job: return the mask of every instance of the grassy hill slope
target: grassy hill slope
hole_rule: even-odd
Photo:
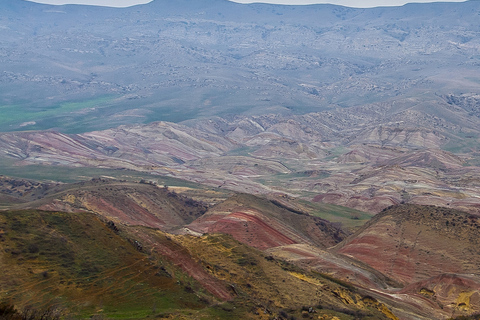
[[[366,300],[350,286],[325,279],[321,275],[307,272],[281,261],[264,256],[260,251],[241,244],[228,235],[208,235],[200,237],[169,235],[155,229],[138,226],[132,227],[118,226],[89,213],[70,213],[25,210],[0,212],[0,268],[3,272],[0,277],[1,303],[14,306],[18,310],[55,310],[64,317],[75,318],[90,318],[94,315],[111,319],[142,319],[152,317],[175,319],[263,319],[323,316],[328,320],[336,316],[342,319],[351,319],[355,314],[382,319],[388,319],[389,311],[383,304]]]

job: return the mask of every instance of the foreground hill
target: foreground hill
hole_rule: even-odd
[[[3,188],[10,186],[8,194],[15,199],[9,206],[23,210],[0,212],[3,269],[7,270],[0,286],[12,299],[4,301],[21,309],[31,305],[41,311],[54,304],[60,312],[82,315],[102,314],[108,317],[142,318],[157,313],[177,319],[216,318],[230,317],[260,319],[297,317],[333,319],[347,315],[386,317],[390,319],[446,319],[450,316],[468,315],[480,311],[480,284],[479,277],[477,216],[450,209],[430,206],[408,205],[392,207],[375,216],[355,233],[319,217],[335,217],[346,225],[354,221],[361,225],[364,216],[360,212],[338,207],[323,207],[283,195],[271,195],[267,198],[244,194],[237,194],[208,205],[154,184],[100,179],[72,184],[43,184],[32,181],[3,178]],[[169,308],[163,305],[159,296],[148,291],[158,292],[157,279],[160,275],[175,284],[172,289],[161,289],[162,297],[173,301]],[[181,292],[192,294],[192,305],[184,305]],[[99,292],[110,297],[100,301],[87,300]],[[137,295],[150,297],[134,307]],[[115,301],[123,301],[125,308],[116,308]],[[32,208],[41,208],[50,212],[38,211]],[[71,213],[59,212],[60,207]],[[138,282],[145,283],[137,290]],[[135,269],[138,263],[143,269]]]
[[[185,227],[185,232],[204,233],[221,233],[230,234],[239,241],[261,250],[286,245],[298,243],[311,244],[323,248],[335,245],[346,237],[345,231],[332,225],[329,221],[313,216],[305,212],[300,212],[282,205],[276,201],[272,201],[249,195],[242,194],[234,196],[211,208],[203,215]]]
[[[20,310],[27,308],[37,309],[41,312],[54,307],[58,313],[86,317],[100,312],[110,316],[121,316],[131,318],[141,318],[153,312],[161,313],[176,309],[187,309],[198,310],[207,306],[206,300],[215,297],[208,292],[203,299],[193,291],[202,290],[199,285],[170,262],[155,254],[147,254],[131,236],[91,214],[31,211],[0,212],[2,249],[0,262],[2,270],[0,285],[2,293],[2,303],[12,304]],[[192,290],[185,290],[185,286],[192,286]]]
[[[289,318],[294,316],[310,318],[321,316],[325,319],[355,315],[380,319],[395,319],[384,305],[354,291],[351,287],[339,284],[320,276],[297,268],[284,262],[268,259],[258,251],[242,244],[225,235],[213,235],[200,237],[167,235],[155,229],[119,226],[99,219],[94,214],[50,212],[29,210],[0,212],[0,239],[2,246],[0,265],[3,271],[0,278],[1,302],[13,305],[19,310],[29,310],[35,314],[56,314],[85,318],[94,315],[106,317],[137,319],[152,316],[171,319],[220,319],[235,318],[250,319]]]
[[[94,212],[112,221],[125,224],[146,226],[166,230],[178,228],[192,221],[203,214],[208,209],[206,204],[178,194],[166,187],[159,187],[153,183],[141,182],[143,183],[122,181],[102,178],[95,178],[91,180],[73,184],[41,183],[30,180],[9,178],[2,176],[0,180],[0,194],[5,198],[3,204],[8,207],[25,208],[35,208],[53,211],[60,210],[68,212]]]
[[[387,275],[403,283],[411,283],[444,273],[469,274],[479,274],[480,257],[478,233],[480,229],[480,224],[477,217],[466,213],[450,209],[430,206],[405,205],[391,208],[382,212],[373,218],[358,233],[341,245],[339,252],[349,255],[365,262]]]

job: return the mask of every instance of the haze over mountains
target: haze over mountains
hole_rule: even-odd
[[[362,0],[363,1],[349,0],[318,1],[300,0],[294,0],[288,1],[275,0],[271,1],[257,1],[255,2],[290,5],[296,5],[319,4],[324,3],[354,7],[364,7],[362,8],[380,6],[400,6],[407,3],[418,2],[442,2],[440,1],[392,1],[372,0],[368,1]],[[59,5],[70,4],[75,4],[96,5],[114,7],[124,7],[147,3],[152,0],[122,0],[118,1],[108,0],[28,0],[30,1],[39,3]],[[237,0],[236,3],[253,3],[256,1],[245,1]],[[449,1],[442,1],[445,2],[462,2],[466,0],[451,0]]]
[[[51,6],[18,0],[0,3],[0,269],[9,271],[0,275],[0,316],[40,315],[31,310],[78,318],[255,319],[447,319],[480,313],[480,292],[478,238],[480,207],[480,2],[413,4],[390,8],[356,9],[331,5],[287,6],[260,4],[243,5],[225,0],[160,0],[124,9],[73,5]]]
[[[35,0],[34,2],[46,4],[59,5],[71,4],[92,5],[100,6],[119,7],[126,7],[140,4],[144,4],[149,2],[152,0],[118,0],[114,1],[110,0],[79,0],[75,1],[61,0]]]
[[[109,128],[128,123],[146,123],[156,120],[178,121],[196,117],[232,114],[303,113],[403,98],[413,99],[407,107],[419,102],[437,104],[440,95],[475,92],[478,87],[478,2],[423,4],[411,4],[401,7],[365,9],[357,9],[327,5],[306,6],[240,5],[225,0],[180,2],[156,0],[145,5],[122,9],[78,6],[52,7],[25,1],[10,1],[2,3],[1,25],[2,29],[1,78],[2,127],[7,130],[55,128],[62,131],[75,132]],[[25,112],[21,120],[14,116],[19,107]]]
[[[443,1],[425,1],[391,0],[325,0],[316,0],[270,0],[258,1],[240,0],[236,0],[233,2],[244,3],[266,3],[288,5],[300,5],[323,4],[331,4],[344,6],[358,8],[384,7],[387,6],[400,6],[404,5],[408,3],[417,3],[440,2],[462,2],[465,0]]]

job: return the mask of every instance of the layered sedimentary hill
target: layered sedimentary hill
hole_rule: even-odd
[[[351,287],[264,255],[260,251],[244,245],[226,234],[207,235],[200,237],[166,234],[157,229],[111,223],[91,213],[67,213],[55,211],[22,210],[0,212],[0,241],[2,245],[0,264],[3,271],[0,277],[0,291],[2,295],[2,316],[16,317],[26,313],[40,317],[84,316],[137,318],[156,317],[172,319],[227,319],[231,318],[254,319],[321,316],[330,319],[356,314],[384,319],[395,319],[385,304],[366,297]]]
[[[77,212],[93,212],[116,223],[145,226],[165,230],[175,229],[193,221],[206,212],[208,205],[176,193],[168,188],[145,182],[139,183],[100,178],[96,178],[88,181],[72,184],[58,184],[50,185],[27,180],[20,180],[4,177],[2,195],[12,194],[16,196],[9,204],[19,208],[33,208],[52,211]],[[24,190],[17,186],[38,186],[37,188]]]
[[[363,262],[376,270],[406,286],[401,292],[420,296],[440,308],[458,315],[471,312],[477,309],[480,297],[479,258],[479,236],[480,224],[477,217],[464,212],[431,206],[403,205],[390,208],[381,212],[370,221],[357,233],[336,247],[334,251]]]
[[[159,122],[146,125],[124,126],[108,130],[72,135],[55,132],[32,132],[4,133],[0,135],[1,158],[15,165],[29,165],[33,164],[77,167],[96,167],[133,170],[155,174],[167,175],[226,189],[255,194],[278,192],[304,197],[311,200],[341,205],[375,213],[389,206],[403,202],[454,207],[474,213],[480,213],[478,186],[480,180],[478,167],[479,133],[479,117],[472,116],[460,126],[466,111],[460,107],[450,108],[450,99],[427,110],[412,105],[405,112],[395,104],[376,104],[298,116],[265,115],[191,120],[182,124]],[[432,115],[438,112],[441,116]]]
[[[305,212],[298,212],[281,205],[277,202],[244,194],[235,196],[209,209],[204,215],[185,227],[185,232],[204,233],[221,233],[230,234],[239,241],[253,247],[263,250],[270,248],[293,244],[310,244],[322,248],[330,247],[347,237],[345,232],[324,219],[312,216]]]
[[[455,210],[430,206],[409,205],[397,206],[384,210],[353,234],[319,217],[323,210],[285,195],[272,195],[267,198],[244,194],[237,194],[209,206],[155,184],[98,179],[81,183],[44,185],[33,181],[4,178],[4,189],[9,185],[13,199],[9,207],[22,208],[40,208],[51,212],[21,211],[6,213],[0,233],[7,246],[3,261],[25,261],[22,265],[29,266],[32,260],[49,275],[65,272],[52,265],[57,253],[41,253],[50,245],[36,241],[42,237],[58,236],[74,246],[73,252],[79,252],[81,245],[75,237],[87,219],[104,225],[92,227],[91,241],[105,241],[94,230],[106,230],[106,236],[123,237],[138,252],[158,255],[164,262],[161,272],[170,277],[172,270],[166,263],[170,263],[190,277],[188,288],[203,288],[211,297],[204,297],[195,314],[208,312],[211,299],[230,301],[238,308],[236,315],[255,317],[258,308],[280,314],[283,307],[300,316],[302,306],[320,303],[328,314],[374,314],[395,319],[445,319],[452,315],[468,315],[480,310],[480,281],[478,277],[478,232],[480,225],[476,216]],[[48,226],[29,231],[37,219],[43,219]],[[60,228],[50,236],[34,235],[56,227]],[[38,271],[21,281],[37,281]],[[22,301],[25,294],[8,288]],[[29,201],[29,191],[36,195],[34,201]],[[74,232],[61,225],[79,228]],[[91,277],[100,277],[95,270],[91,271]],[[18,236],[26,230],[31,233],[27,236]],[[104,265],[104,260],[95,260],[95,264]],[[24,198],[18,194],[19,190],[25,191]],[[88,284],[78,284],[87,291]],[[58,213],[60,208],[71,213]],[[260,305],[251,304],[254,300],[260,301]],[[35,284],[41,290],[51,290]],[[6,281],[1,287],[10,288]]]
[[[430,206],[404,205],[391,208],[382,212],[376,216],[360,231],[338,248],[338,252],[348,255],[365,262],[385,274],[403,283],[410,283],[445,273],[468,274],[479,274],[478,268],[480,264],[478,251],[480,224],[477,217],[463,212],[450,209]]]

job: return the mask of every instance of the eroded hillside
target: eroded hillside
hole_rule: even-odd
[[[297,116],[264,115],[260,116],[204,119],[193,120],[180,124],[161,122],[146,125],[124,126],[108,130],[71,135],[51,131],[8,133],[0,134],[3,167],[36,165],[78,168],[102,168],[130,170],[157,175],[165,175],[208,185],[215,188],[254,194],[282,193],[324,203],[336,204],[369,212],[376,213],[391,205],[409,203],[451,207],[478,214],[480,206],[478,187],[480,183],[478,154],[480,149],[480,118],[468,114],[462,107],[452,107],[451,98],[426,109],[421,105],[407,105],[406,110],[398,108],[398,104],[379,104]]]
[[[98,179],[88,182],[69,184],[55,184],[55,192],[30,201],[12,201],[11,208],[41,208],[49,211],[23,210],[1,212],[2,268],[6,269],[0,287],[10,298],[4,301],[21,309],[29,306],[43,311],[53,304],[57,311],[66,314],[89,315],[96,314],[111,317],[143,318],[155,314],[177,319],[215,318],[220,319],[232,317],[264,319],[299,317],[329,319],[355,317],[389,319],[446,319],[451,316],[469,315],[480,311],[480,292],[477,245],[478,224],[476,215],[440,207],[413,205],[394,206],[375,216],[355,233],[317,216],[341,216],[341,207],[319,207],[291,197],[260,197],[244,194],[236,194],[213,205],[207,205],[154,184]],[[345,208],[347,215],[340,221],[347,226],[350,221],[358,222],[360,212]],[[32,181],[21,180],[12,184],[13,179],[5,178],[12,186],[43,185]],[[101,293],[109,298],[93,299]],[[59,212],[59,208],[68,209],[69,213]],[[163,298],[173,302],[164,305]]]
[[[3,271],[0,281],[3,303],[13,304],[18,310],[53,310],[64,316],[90,317],[94,315],[106,317],[118,317],[136,319],[154,316],[171,319],[225,319],[229,318],[264,319],[297,317],[330,319],[352,315],[370,316],[379,319],[395,319],[385,305],[354,291],[352,287],[338,283],[281,261],[274,260],[226,235],[209,235],[201,237],[169,235],[151,228],[131,227],[113,224],[87,213],[68,213],[27,210],[0,212],[1,243],[2,247],[0,264]]]

